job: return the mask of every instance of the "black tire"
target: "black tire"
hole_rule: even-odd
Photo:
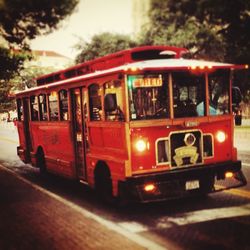
[[[39,168],[40,172],[40,174],[45,175],[47,174],[47,171],[45,158],[43,150],[40,147],[37,151],[36,156],[36,167]]]
[[[111,177],[110,172],[107,166],[102,164],[102,165],[97,166],[95,172],[95,189],[99,198],[103,201],[107,203],[113,203],[114,201],[114,199],[112,189],[113,189],[112,185],[112,181]]]

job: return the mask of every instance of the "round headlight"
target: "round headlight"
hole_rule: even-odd
[[[218,131],[216,135],[216,137],[218,141],[218,142],[223,143],[224,142],[226,138],[226,134],[222,131]]]
[[[147,146],[146,143],[143,139],[139,139],[135,144],[136,149],[140,152],[146,151],[145,150]]]

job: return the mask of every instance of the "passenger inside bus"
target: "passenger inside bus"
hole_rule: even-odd
[[[121,109],[117,104],[117,101],[116,94],[110,93],[108,94],[106,94],[104,100],[104,107],[106,120],[117,121],[124,121],[125,119],[124,115]]]

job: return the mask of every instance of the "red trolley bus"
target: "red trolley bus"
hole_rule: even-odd
[[[120,197],[124,199],[144,202],[203,194],[245,185],[246,180],[241,170],[241,161],[237,160],[237,151],[233,141],[234,125],[232,111],[232,79],[234,69],[247,67],[246,66],[204,61],[185,59],[186,49],[166,46],[147,46],[126,50],[83,63],[67,69],[37,78],[37,87],[20,92],[16,95],[18,115],[17,123],[20,145],[17,149],[17,153],[24,162],[30,162],[43,173],[50,172],[80,181],[95,189],[104,197]]]

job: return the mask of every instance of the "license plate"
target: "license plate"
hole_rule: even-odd
[[[187,181],[185,185],[186,190],[191,190],[198,189],[200,187],[199,182],[199,180],[193,180],[191,181]]]

